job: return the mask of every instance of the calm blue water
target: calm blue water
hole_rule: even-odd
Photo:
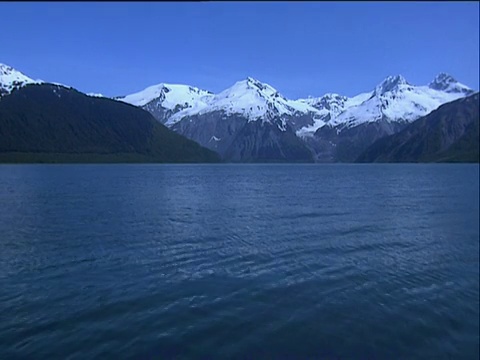
[[[0,165],[0,359],[265,359],[479,359],[479,165],[339,165],[258,165]]]

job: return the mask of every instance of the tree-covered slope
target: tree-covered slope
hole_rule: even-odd
[[[134,106],[109,99],[89,96],[70,88],[51,84],[31,84],[16,90],[0,99],[0,161],[6,162],[215,162],[219,159],[217,154],[170,130],[158,122],[148,112]]]

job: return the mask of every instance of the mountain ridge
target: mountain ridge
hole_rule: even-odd
[[[479,93],[477,92],[472,95],[441,105],[438,109],[410,124],[398,133],[379,139],[369,147],[357,158],[356,162],[443,162],[447,161],[454,162],[479,162]]]
[[[149,113],[141,108],[107,98],[87,95],[70,87],[43,82],[31,82],[27,81],[21,83],[17,82],[10,92],[0,95],[0,162],[54,163],[59,162],[87,163],[150,162],[181,162],[218,162],[219,158],[217,154],[174,132],[162,125]]]
[[[351,97],[330,93],[318,98],[312,97],[305,99],[290,100],[272,86],[250,77],[237,82],[230,87],[217,94],[210,94],[201,101],[172,111],[162,104],[162,99],[152,100],[157,106],[152,110],[149,105],[142,107],[151,112],[158,120],[174,130],[213,150],[217,151],[228,160],[233,160],[231,154],[244,154],[244,159],[250,159],[253,155],[245,153],[245,149],[227,150],[233,144],[232,139],[238,134],[245,133],[240,129],[250,122],[267,123],[277,127],[279,131],[293,132],[314,155],[316,161],[334,162],[339,161],[352,162],[367,147],[380,138],[399,131],[406,125],[431,112],[443,104],[468,95],[474,91],[444,73],[440,73],[427,85],[416,86],[408,82],[402,75],[388,76],[370,91]],[[255,140],[279,144],[271,138],[260,137]],[[237,140],[237,144],[242,143],[249,148],[244,141]],[[230,123],[221,125],[226,121]]]
[[[475,92],[446,73],[438,73],[428,85],[413,85],[400,74],[386,77],[369,91],[350,97],[334,93],[327,93],[320,97],[309,97],[305,99],[288,99],[275,88],[252,77],[246,77],[219,93],[215,93],[189,85],[160,83],[130,95],[107,98],[141,108],[149,112],[158,121],[174,131],[220,154],[226,161],[255,161],[255,157],[266,153],[271,161],[302,161],[351,162],[363,151],[379,138],[398,132],[407,125],[437,109],[441,105],[469,95]],[[90,97],[105,98],[102,94],[88,93]],[[13,89],[23,86],[21,82],[9,86]],[[266,149],[275,148],[278,157],[274,156],[275,151]],[[305,156],[308,150],[313,156]]]
[[[211,111],[224,111],[230,114],[234,113],[244,115],[252,121],[260,119],[268,121],[269,117],[291,116],[295,113],[309,114],[311,118],[310,125],[296,129],[298,136],[312,136],[321,126],[337,126],[343,124],[348,127],[356,126],[361,123],[379,119],[383,117],[393,121],[405,121],[410,122],[433,110],[442,104],[475,92],[446,73],[440,73],[427,85],[412,85],[402,75],[388,76],[370,91],[351,97],[333,93],[327,93],[319,97],[288,99],[272,86],[251,77],[238,81],[230,87],[216,94],[206,90],[202,91],[209,94],[205,101],[188,106],[172,113],[169,119],[158,119],[170,126],[179,121],[184,117],[202,114]],[[399,96],[407,97],[404,94],[410,95],[408,111],[400,112],[396,109],[385,111],[388,104]],[[147,105],[133,101],[127,96],[115,99],[128,102],[138,106]],[[188,87],[200,90],[192,86],[176,84],[169,86]],[[141,93],[160,84],[151,86],[135,94]],[[162,98],[158,97],[158,103],[162,102]],[[264,101],[259,101],[258,97],[263,97]],[[153,96],[149,101],[156,100]]]

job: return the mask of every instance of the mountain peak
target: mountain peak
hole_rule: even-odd
[[[267,84],[262,82],[259,80],[249,76],[244,80],[247,85],[255,87],[255,88],[264,89],[271,86]]]
[[[41,80],[34,80],[25,75],[19,71],[5,64],[0,63],[0,95],[4,93],[10,93],[13,89],[18,88],[27,84],[36,83],[41,83]]]
[[[246,93],[250,93],[252,90],[260,96],[269,97],[273,95],[278,94],[278,91],[270,85],[262,82],[252,77],[248,77],[245,79],[237,82],[230,88],[225,90],[221,93],[228,94],[230,96],[234,94],[239,95]]]
[[[474,91],[467,86],[460,83],[454,78],[450,75],[442,72],[438,74],[428,86],[432,89],[441,91],[449,93],[462,93],[466,95],[473,93]]]
[[[1,63],[0,64],[0,73],[1,73],[14,70],[13,68],[5,64]]]
[[[448,88],[452,84],[457,83],[457,80],[455,79],[450,75],[442,72],[437,75],[429,85],[430,88],[438,90],[444,90]]]
[[[16,80],[34,82],[34,80],[25,75],[19,71],[6,64],[0,63],[0,81],[3,83],[9,81],[7,80],[14,81]]]
[[[125,96],[117,97],[115,98],[118,100],[129,103],[136,106],[143,106],[154,100],[156,100],[166,107],[175,106],[175,104],[182,104],[195,102],[205,96],[214,96],[211,92],[187,85],[179,84],[174,84],[160,83],[148,87],[136,93]]]
[[[401,75],[397,75],[393,76],[389,76],[382,81],[375,89],[375,94],[378,95],[382,95],[387,92],[395,90],[401,85],[407,85],[409,84],[405,78]]]

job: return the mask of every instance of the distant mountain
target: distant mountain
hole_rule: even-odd
[[[139,106],[150,112],[155,118],[164,123],[173,115],[180,111],[191,108],[196,108],[206,106],[209,98],[214,97],[211,92],[186,85],[168,84],[162,83],[157,85],[151,86],[140,92],[126,96],[114,98],[121,101],[137,106]]]
[[[298,138],[290,124],[296,120],[301,121],[302,116],[317,113],[316,109],[302,102],[289,100],[284,97],[273,88],[252,78],[248,78],[236,83],[230,88],[216,95],[204,90],[184,85],[170,85],[162,84],[150,87],[139,93],[124,97],[119,100],[142,106],[171,129],[217,152],[226,160],[243,162],[270,161],[309,162],[313,161],[311,152],[307,149],[302,140]]]
[[[479,162],[479,93],[474,94],[443,105],[429,114],[415,121],[396,134],[385,137],[377,141],[358,157],[357,162]]]
[[[1,86],[5,90],[0,98],[0,162],[210,162],[220,160],[217,154],[170,130],[155,120],[151,114],[137,107],[110,99],[94,96],[89,96],[71,88],[43,82],[33,82],[20,76],[13,76],[16,72],[10,70],[8,76],[16,80],[7,82],[3,76]]]
[[[474,93],[473,91],[447,74],[441,73],[427,86],[413,86],[401,75],[387,77],[371,91],[350,98],[342,95],[330,93],[321,97],[295,100],[288,99],[271,86],[250,77],[217,94],[186,85],[175,85],[161,84],[149,87],[143,91],[117,99],[142,107],[171,129],[219,153],[225,159],[232,161],[254,161],[267,145],[270,161],[310,161],[311,156],[319,162],[354,161],[362,151],[378,139],[397,132],[409,123],[429,113],[443,104]],[[292,146],[303,151],[290,151]],[[306,149],[312,155],[305,157]],[[297,139],[292,138],[291,133],[295,134]],[[243,138],[247,132],[249,137]],[[243,128],[248,125],[248,130]],[[252,131],[256,134],[253,138]]]
[[[7,65],[0,63],[0,96],[3,96],[9,94],[14,90],[20,88],[29,84],[40,84],[44,82],[41,80],[34,80],[30,78],[22,73]]]
[[[401,75],[387,77],[370,91],[351,97],[330,93],[321,97],[293,100],[287,98],[270,85],[250,77],[237,82],[229,88],[217,94],[188,85],[160,83],[133,94],[110,99],[98,93],[81,94],[90,99],[109,101],[124,105],[128,104],[147,111],[160,123],[178,133],[219,154],[225,161],[249,162],[352,162],[371,145],[379,139],[399,132],[409,124],[433,111],[443,104],[471,95],[474,91],[447,74],[441,72],[428,85],[420,86],[412,85]],[[33,86],[57,86],[56,91],[74,90],[67,86],[34,80],[10,67],[0,64],[0,101]]]
[[[386,120],[390,122],[411,122],[422,116],[427,114],[445,103],[473,93],[473,90],[469,89],[452,78],[445,74],[439,74],[429,86],[415,86],[408,83],[404,77],[400,75],[388,77],[371,92],[363,96],[365,100],[357,104],[353,104],[346,107],[344,111],[327,124],[330,126],[338,128],[342,130],[360,125],[367,122],[374,122],[382,120]],[[440,78],[449,81],[449,85],[444,84],[443,86],[438,83]]]
[[[343,100],[343,110],[330,111],[331,118],[325,121],[325,125],[316,130],[313,137],[303,136],[317,156],[317,161],[336,161],[349,162],[353,161],[371,144],[382,137],[396,133],[402,129],[408,124],[438,108],[442,104],[473,94],[473,90],[458,82],[452,76],[441,73],[427,86],[415,86],[408,83],[404,77],[400,75],[388,77],[378,85],[372,92],[359,95],[353,98]]]

